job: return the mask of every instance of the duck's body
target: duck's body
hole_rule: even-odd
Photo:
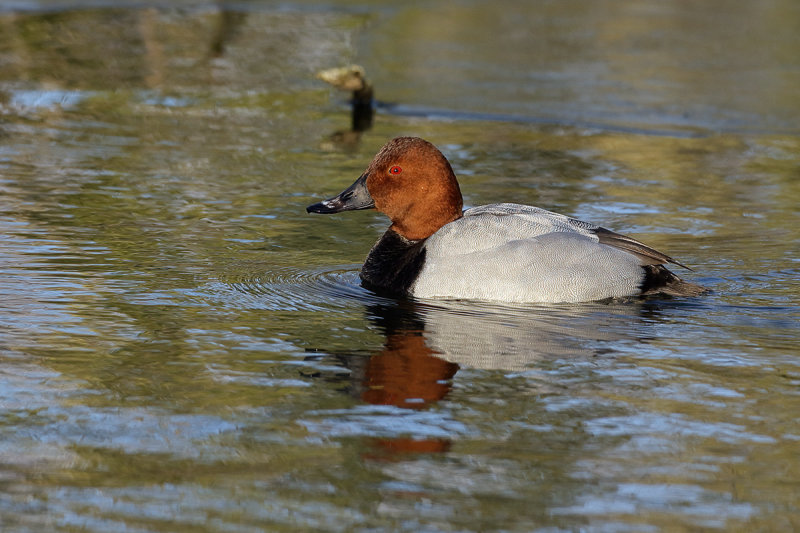
[[[664,267],[664,263],[681,264],[667,256],[635,240],[594,225],[535,207],[509,203],[480,206],[461,212],[461,194],[449,163],[433,145],[417,138],[398,138],[386,144],[360,179],[340,195],[309,207],[308,211],[325,213],[374,207],[390,215],[393,224],[371,250],[361,271],[363,284],[377,292],[426,298],[448,298],[490,300],[509,302],[576,302],[628,297],[645,294],[696,295],[705,291],[702,287],[683,281]]]

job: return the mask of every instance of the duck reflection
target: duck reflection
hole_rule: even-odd
[[[357,393],[364,402],[377,405],[391,405],[407,409],[424,410],[446,397],[452,386],[452,379],[459,368],[458,364],[442,358],[429,346],[425,334],[425,323],[411,302],[403,302],[398,305],[376,305],[368,308],[367,313],[373,323],[381,329],[386,339],[382,350],[368,359],[361,373],[353,377],[358,381]],[[450,449],[451,438],[413,438],[409,437],[379,438],[368,438],[369,447],[376,453],[370,455],[371,459],[389,460],[394,457],[410,453],[441,453]]]
[[[360,398],[371,404],[391,405],[412,409],[423,409],[445,397],[451,388],[451,380],[459,368],[457,364],[438,357],[436,352],[428,345],[425,336],[425,324],[411,306],[378,305],[367,309],[373,320],[383,331],[387,339],[382,350],[366,362],[360,384]]]
[[[517,372],[524,371],[545,360],[568,358],[573,361],[580,359],[590,359],[608,351],[610,343],[626,339],[648,340],[647,328],[641,326],[658,314],[658,304],[645,302],[571,304],[557,305],[522,305],[516,306],[477,302],[445,301],[435,302],[404,301],[393,305],[377,305],[368,307],[367,312],[370,319],[386,335],[385,352],[391,347],[406,354],[415,351],[435,359],[460,367]]]
[[[374,354],[340,354],[333,356],[335,364],[345,367],[351,372],[345,379],[350,394],[369,404],[394,406],[412,410],[427,410],[451,394],[454,378],[461,367],[504,372],[523,372],[551,361],[567,359],[571,361],[587,360],[610,351],[609,344],[625,340],[646,341],[647,320],[658,314],[658,307],[644,303],[567,305],[563,306],[524,306],[514,307],[462,302],[421,303],[417,301],[406,300],[367,306],[367,318],[386,336],[382,348]],[[405,452],[425,453],[447,451],[451,443],[450,438],[422,438],[369,438],[370,446],[385,458]],[[537,395],[546,392],[547,383],[537,383]]]

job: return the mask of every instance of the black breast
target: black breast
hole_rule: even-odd
[[[394,296],[407,295],[423,266],[425,257],[424,240],[411,241],[389,229],[372,248],[361,270],[360,275],[363,286],[380,294],[385,294]]]

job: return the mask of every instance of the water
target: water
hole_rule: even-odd
[[[215,5],[21,1],[4,4],[0,13],[0,461],[0,525],[4,531],[574,531],[792,530],[800,528],[800,349],[800,214],[799,15],[795,2],[668,4],[575,2],[429,2],[403,6],[349,2]],[[377,212],[311,217],[303,208],[350,185],[386,139],[403,134],[422,135],[442,148],[458,173],[467,206],[510,200],[554,209],[637,237],[696,268],[685,276],[715,291],[704,298],[604,304],[503,306],[484,303],[399,301],[379,297],[359,287],[357,268],[387,223]],[[317,70],[353,62],[364,64],[383,104],[370,131],[333,136],[350,125],[346,97],[313,78]]]

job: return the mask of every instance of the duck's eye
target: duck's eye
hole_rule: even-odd
[[[399,166],[394,166],[390,168],[389,172],[392,174],[399,174],[402,172],[402,168]]]

